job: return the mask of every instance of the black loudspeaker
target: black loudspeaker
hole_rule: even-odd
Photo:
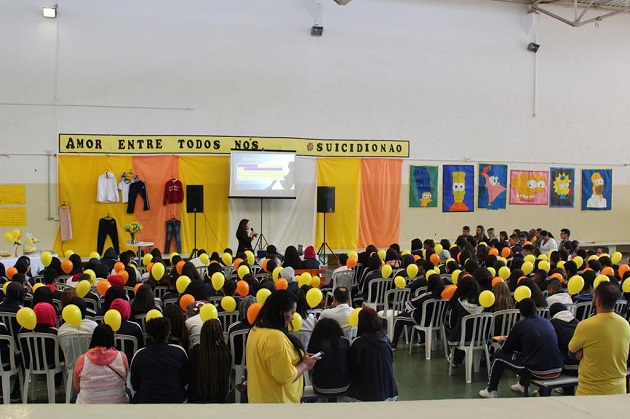
[[[204,213],[204,185],[186,185],[186,209],[187,213]]]
[[[324,186],[322,187],[317,187],[317,213],[335,213],[335,187]]]

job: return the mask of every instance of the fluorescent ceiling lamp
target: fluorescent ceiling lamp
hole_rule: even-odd
[[[57,16],[57,5],[56,5],[52,7],[44,7],[42,8],[43,12],[43,17],[48,18],[56,18]]]

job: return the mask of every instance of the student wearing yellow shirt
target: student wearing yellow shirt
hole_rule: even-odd
[[[625,379],[627,371],[627,364],[630,345],[630,327],[627,321],[613,311],[614,305],[620,295],[619,286],[610,282],[601,282],[594,291],[593,303],[597,314],[578,323],[573,337],[568,346],[569,350],[580,362],[578,373],[578,386],[576,395],[596,395],[625,394],[626,390]]]
[[[312,368],[320,358],[305,353],[301,343],[298,338],[288,333],[287,326],[293,318],[297,305],[297,299],[295,295],[285,290],[278,290],[271,294],[265,302],[249,334],[246,346],[246,354],[248,375],[247,386],[248,402],[253,403],[299,403],[301,399],[303,390],[303,374]]]

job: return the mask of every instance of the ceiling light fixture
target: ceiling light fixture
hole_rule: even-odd
[[[46,18],[51,18],[53,19],[57,17],[57,11],[58,5],[56,4],[52,7],[43,7],[42,9],[43,17]]]

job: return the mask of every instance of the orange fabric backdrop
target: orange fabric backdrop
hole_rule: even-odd
[[[372,243],[379,248],[387,248],[390,244],[398,242],[400,225],[402,159],[361,159],[361,199],[359,223],[358,248],[363,248]]]

